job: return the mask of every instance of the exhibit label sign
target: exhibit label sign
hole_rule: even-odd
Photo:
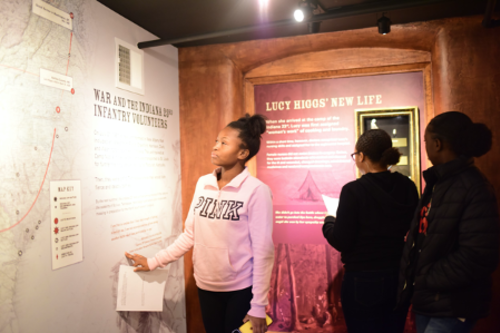
[[[40,83],[47,86],[64,90],[71,91],[73,86],[72,82],[72,78],[52,71],[41,68],[40,71]]]
[[[423,109],[423,85],[421,73],[397,74],[307,81],[255,86],[255,112],[267,117],[267,130],[263,137],[263,143],[257,158],[257,177],[270,186],[274,196],[274,243],[326,244],[321,231],[325,215],[327,211],[322,196],[338,200],[343,185],[356,179],[356,168],[350,155],[354,150],[356,139],[355,110],[362,108],[378,108],[416,105]]]
[[[42,0],[33,0],[32,5],[32,11],[36,14],[57,24],[70,30],[72,30],[72,21],[71,14],[63,11],[53,6]]]

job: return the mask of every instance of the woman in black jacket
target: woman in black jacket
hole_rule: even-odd
[[[410,300],[416,313],[417,333],[444,332],[463,333],[471,331],[477,319],[488,315],[491,292],[491,275],[498,263],[498,246],[499,220],[497,203],[492,186],[484,176],[474,165],[473,157],[480,157],[490,150],[492,143],[491,131],[483,124],[473,123],[468,116],[459,112],[448,112],[439,115],[431,120],[425,131],[425,144],[428,157],[434,166],[423,172],[426,187],[410,229],[402,257],[400,281],[400,304],[407,304]]]
[[[326,216],[323,232],[330,245],[341,252],[341,258],[345,268],[345,275],[342,283],[341,300],[346,323],[349,333],[394,333],[403,332],[407,310],[393,311],[396,305],[399,265],[405,236],[408,231],[418,200],[418,194],[414,183],[406,177],[396,172],[392,173],[387,168],[399,162],[400,154],[398,150],[392,147],[392,141],[389,135],[381,129],[367,131],[358,139],[352,156],[358,168],[364,175],[359,179],[345,185],[342,189],[336,217]]]

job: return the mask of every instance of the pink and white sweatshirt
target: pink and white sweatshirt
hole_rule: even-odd
[[[197,183],[195,192],[185,224],[185,230],[172,245],[148,259],[149,269],[154,270],[159,266],[163,267],[171,262],[176,261],[194,246],[193,259],[195,280],[200,289],[218,292],[223,292],[239,290],[252,286],[253,297],[248,315],[265,318],[265,308],[268,303],[267,297],[274,260],[274,246],[272,238],[272,194],[268,186],[251,175],[246,167],[242,172],[221,189],[218,188],[217,177],[218,168],[211,174],[200,177]]]

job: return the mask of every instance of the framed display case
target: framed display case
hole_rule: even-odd
[[[367,130],[380,128],[384,130],[392,137],[393,147],[398,148],[402,155],[398,164],[390,167],[392,171],[396,171],[409,177],[416,185],[420,194],[421,192],[420,139],[419,112],[418,107],[400,107],[396,108],[372,109],[355,109],[356,139]],[[358,169],[358,177],[361,176]]]

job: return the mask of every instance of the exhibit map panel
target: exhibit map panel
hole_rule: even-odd
[[[321,233],[326,210],[323,197],[328,197],[333,202],[339,198],[342,187],[347,183],[356,180],[356,168],[350,154],[354,152],[356,137],[355,109],[389,109],[412,106],[420,110],[420,120],[423,125],[424,103],[423,72],[406,73],[316,80],[255,86],[255,112],[267,117],[267,130],[263,137],[262,145],[257,157],[257,177],[270,186],[273,194],[274,222],[273,238],[276,249],[275,262],[269,295],[270,303],[268,312],[274,320],[271,330],[282,332],[346,332],[340,301],[340,286],[342,282],[343,269],[339,253],[328,244]],[[382,128],[391,134],[394,142],[401,133],[391,128]]]
[[[162,312],[116,312],[117,284],[120,265],[128,265],[123,252],[128,251],[150,256],[171,243],[182,231],[179,125],[178,70],[177,50],[170,45],[145,51],[131,50],[131,63],[144,66],[127,71],[122,53],[118,54],[116,40],[131,44],[157,38],[93,0],[3,0],[0,9],[0,153],[0,332],[186,332],[183,260],[168,265]],[[117,68],[121,79],[140,85],[141,94],[116,88]]]

